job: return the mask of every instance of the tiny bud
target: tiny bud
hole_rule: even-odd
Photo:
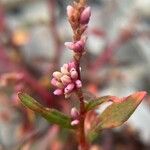
[[[78,73],[75,68],[73,68],[70,70],[71,78],[73,79],[77,79],[78,77]]]
[[[63,90],[61,89],[57,89],[53,92],[55,96],[56,95],[62,95],[63,94]]]
[[[70,62],[69,65],[69,70],[73,69],[71,68],[76,68],[75,62],[73,61],[74,62]]]
[[[61,73],[63,73],[65,75],[69,75],[68,69],[64,67],[61,67]]]
[[[75,48],[75,44],[72,42],[65,42],[64,45],[69,49],[74,50]]]
[[[82,82],[80,80],[76,80],[75,84],[76,82],[76,87],[79,88],[83,87],[82,86]]]
[[[70,84],[66,87],[64,91],[66,95],[67,94],[69,93],[73,91],[71,90],[73,90],[75,85],[72,83]]]
[[[74,8],[70,5],[68,5],[67,8],[67,15],[69,19],[71,18],[74,12]]]
[[[91,8],[90,7],[86,7],[81,14],[80,19],[80,23],[84,25],[87,24],[88,24],[88,23],[90,19],[91,13]]]
[[[71,110],[71,117],[73,118],[77,118],[79,116],[79,112],[78,112],[77,108],[73,107]]]
[[[71,78],[69,76],[65,75],[64,74],[61,78],[62,83],[65,85],[71,83]]]
[[[85,44],[83,40],[79,40],[81,41],[77,41],[75,44],[75,47],[74,51],[76,52],[80,52],[79,53],[83,51]]]
[[[53,86],[58,86],[56,85],[57,81],[55,78],[52,78],[51,83]]]
[[[61,82],[57,81],[56,84],[57,87],[61,89],[65,87],[64,86]]]
[[[61,80],[59,79],[64,75],[60,72],[57,71],[53,73],[53,77],[57,79],[57,80]]]
[[[71,123],[72,126],[78,125],[79,124],[79,120],[73,120]]]
[[[65,64],[64,63],[63,68],[68,69],[69,65],[67,64]]]

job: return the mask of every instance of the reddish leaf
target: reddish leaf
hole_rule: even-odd
[[[97,135],[97,132],[103,129],[110,128],[112,128],[117,127],[121,125],[126,121],[128,120],[128,119],[133,113],[137,107],[141,102],[145,96],[146,94],[146,92],[142,91],[141,92],[137,92],[125,98],[122,99],[121,98],[119,102],[117,98],[117,102],[114,103],[107,107],[102,114],[99,115],[99,120],[100,120],[99,124],[95,125],[92,130],[89,134],[90,138],[96,137],[94,136]]]

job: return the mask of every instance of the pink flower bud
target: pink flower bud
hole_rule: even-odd
[[[74,42],[65,42],[65,46],[70,49],[74,51],[74,52],[78,52],[79,53],[83,51],[81,50],[83,50],[85,45],[85,41],[83,40],[78,41],[73,43]]]
[[[65,75],[64,74],[61,78],[62,83],[65,85],[71,83],[71,78],[69,76]]]
[[[72,42],[65,42],[64,45],[69,49],[74,50],[75,48],[75,44]]]
[[[74,8],[70,5],[68,5],[67,8],[67,14],[68,18],[71,18],[74,12]]]
[[[60,72],[57,71],[53,73],[53,77],[57,79],[57,80],[61,80],[59,79],[64,75]]]
[[[78,125],[79,124],[79,120],[75,119],[77,120],[73,120],[71,123],[72,126]]]
[[[61,67],[61,73],[66,74],[64,75],[69,75],[68,69],[64,67]]]
[[[71,110],[71,117],[73,118],[77,118],[79,116],[79,112],[78,112],[77,108],[73,107]]]
[[[56,85],[57,81],[55,78],[52,78],[51,83],[53,86],[58,86]]]
[[[60,89],[64,88],[64,87],[63,83],[62,83],[58,81],[56,83],[56,87],[60,88]]]
[[[86,7],[81,14],[80,19],[80,23],[84,25],[87,24],[88,24],[88,23],[90,19],[91,13],[91,8],[90,7]]]
[[[79,53],[83,51],[85,45],[84,41],[80,40],[81,41],[77,41],[75,44],[75,47],[74,51]]]
[[[73,68],[70,70],[71,78],[73,79],[77,79],[78,77],[78,73],[75,68]]]
[[[62,95],[63,94],[63,90],[61,89],[57,89],[53,92],[55,96],[56,95]]]
[[[71,93],[74,88],[76,86],[72,83],[68,85],[67,86],[64,91],[66,95],[67,94],[70,93],[70,91]]]
[[[73,69],[71,68],[76,68],[75,62],[73,61],[74,62],[70,62],[69,65],[69,70]]]
[[[63,68],[68,69],[69,65],[67,64],[65,64],[64,63]]]
[[[76,82],[76,87],[79,88],[83,87],[82,86],[82,82],[80,80],[76,80],[75,84]]]

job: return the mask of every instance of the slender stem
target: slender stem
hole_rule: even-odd
[[[79,149],[82,150],[88,150],[88,144],[86,140],[84,128],[85,114],[86,116],[85,111],[85,106],[84,99],[83,95],[82,88],[81,88],[76,91],[76,92],[80,102],[80,123],[78,132],[79,140]],[[74,56],[74,60],[76,64],[77,69],[76,67],[79,76],[79,80],[81,80],[80,69],[80,60],[82,56],[83,55],[75,54]]]
[[[88,150],[88,144],[86,140],[85,132],[84,128],[85,114],[86,116],[85,110],[85,106],[84,99],[83,95],[82,88],[81,88],[76,91],[76,92],[80,102],[80,122],[78,131],[79,141],[79,150]],[[76,64],[76,68],[79,76],[79,80],[81,80],[80,67],[80,62],[82,55],[81,53],[75,53],[74,56],[74,60]],[[81,38],[82,34],[74,34],[74,41],[82,39]],[[80,5],[84,7],[86,4],[86,0],[79,0]],[[79,25],[79,29],[80,31],[80,27]]]
[[[80,121],[79,125],[78,132],[77,136],[79,137],[79,150],[88,150],[88,144],[86,140],[85,132],[84,128],[85,116],[86,115],[85,110],[84,96],[83,95],[82,88],[78,89],[76,89],[76,93],[78,97],[80,105],[80,115],[79,119]],[[82,35],[83,33],[80,22],[79,19],[80,21],[80,16],[82,12],[82,10],[85,6],[86,4],[86,0],[78,0],[75,6],[76,11],[78,11],[78,13],[76,13],[75,18],[76,23],[72,23],[72,20],[70,21],[73,31],[74,35],[73,36],[73,40],[74,42],[78,41],[82,39]],[[76,53],[75,51],[74,56],[74,61],[76,65],[76,69],[78,73],[78,78],[81,82],[80,67],[80,61],[83,54],[83,53],[80,52]],[[73,21],[74,22],[74,19]]]

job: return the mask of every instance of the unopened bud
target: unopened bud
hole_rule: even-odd
[[[79,112],[78,112],[77,108],[73,107],[71,110],[71,117],[76,118],[79,116]]]
[[[79,40],[81,41],[78,41],[75,43],[75,47],[74,51],[79,53],[83,51],[85,43],[83,42],[85,41]]]
[[[62,95],[63,94],[63,90],[61,89],[57,89],[54,91],[54,95]]]
[[[80,23],[84,25],[87,24],[88,24],[88,23],[90,19],[91,13],[91,7],[86,7],[81,14],[80,19]]]
[[[82,82],[80,80],[76,80],[75,84],[76,82],[76,87],[79,88],[83,87],[82,86]]]
[[[71,18],[74,12],[74,8],[70,5],[68,5],[67,8],[67,15],[69,19]]]
[[[70,62],[69,65],[69,70],[73,69],[71,68],[76,68],[75,62],[73,61],[74,62]]]
[[[75,48],[75,44],[72,42],[65,42],[64,45],[69,49],[74,50]]]
[[[56,85],[57,87],[61,89],[65,87],[64,86],[63,83],[62,83],[58,81],[57,80]]]
[[[55,78],[52,78],[51,83],[53,86],[58,86],[56,85],[57,81]]]
[[[75,68],[73,68],[70,70],[71,78],[73,79],[77,79],[78,77],[78,73]]]
[[[61,88],[63,88],[64,87],[62,83],[58,81],[54,78],[51,80],[51,84],[56,87]]]
[[[78,125],[79,124],[79,120],[75,119],[77,120],[73,120],[71,123],[72,126]]]
[[[61,78],[62,83],[65,85],[71,83],[71,78],[69,76],[65,75],[64,74]]]
[[[61,80],[59,79],[64,75],[60,72],[57,71],[53,73],[53,77],[57,79],[57,80]]]
[[[68,85],[67,86],[64,91],[66,95],[67,94],[69,93],[72,92],[72,90],[73,90],[75,85],[72,83]]]
[[[60,68],[61,72],[62,73],[68,75],[69,75],[68,68],[66,65],[68,64],[64,65]]]

